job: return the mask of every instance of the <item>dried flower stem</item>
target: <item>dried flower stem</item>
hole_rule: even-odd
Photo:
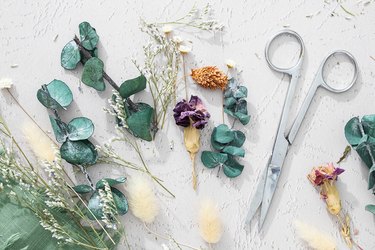
[[[188,92],[187,80],[185,64],[184,54],[182,52],[181,56],[182,54],[182,64],[183,72],[183,76],[185,87],[186,100],[188,100],[189,95]]]
[[[193,189],[196,190],[197,188],[197,176],[196,172],[195,163],[196,153],[190,153],[190,157],[192,164],[192,181]]]
[[[195,250],[202,250],[201,248],[197,248],[189,245],[177,242],[174,238],[162,235],[158,233],[151,230],[146,224],[147,223],[143,223],[144,226],[147,231],[152,234],[165,240],[172,240],[177,246],[178,247],[181,249],[180,245],[181,246],[185,247]]]

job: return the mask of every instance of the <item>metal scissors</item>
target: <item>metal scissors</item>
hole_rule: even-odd
[[[334,51],[324,58],[314,78],[313,82],[303,103],[298,113],[290,130],[286,132],[287,121],[295,90],[300,76],[302,63],[304,58],[305,48],[303,41],[299,34],[291,30],[287,29],[279,32],[272,37],[266,45],[265,52],[265,58],[270,68],[275,71],[286,74],[290,76],[290,81],[280,120],[271,155],[267,165],[262,174],[257,188],[251,201],[250,207],[246,221],[247,225],[253,219],[259,207],[261,207],[260,212],[260,219],[258,225],[260,231],[264,222],[272,200],[281,172],[283,164],[288,152],[288,148],[292,145],[309,107],[318,88],[321,87],[333,93],[339,93],[347,91],[353,86],[357,79],[358,75],[358,66],[356,61],[352,54],[344,50],[340,50]],[[286,35],[294,37],[297,41],[300,47],[299,58],[295,65],[288,68],[278,67],[271,61],[269,53],[271,44],[278,38]],[[323,76],[323,71],[328,60],[334,55],[343,55],[347,57],[354,67],[354,75],[351,81],[342,87],[335,87],[326,82]]]

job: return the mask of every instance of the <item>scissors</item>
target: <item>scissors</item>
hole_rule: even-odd
[[[260,219],[258,225],[259,231],[262,227],[264,222],[272,200],[281,172],[283,164],[288,152],[288,148],[292,145],[315,94],[319,87],[321,87],[333,93],[341,93],[350,89],[356,81],[358,76],[358,66],[356,61],[352,54],[344,50],[336,50],[326,56],[319,67],[312,84],[304,101],[298,113],[290,130],[286,131],[287,122],[290,109],[294,95],[295,89],[299,79],[305,51],[304,42],[299,34],[292,30],[287,29],[279,32],[272,37],[266,45],[265,52],[265,58],[270,68],[275,71],[286,74],[290,76],[290,81],[281,116],[271,155],[267,165],[262,174],[257,188],[251,202],[250,207],[246,221],[246,224],[250,224],[260,206]],[[293,37],[296,39],[300,47],[299,58],[295,65],[288,68],[279,67],[272,63],[269,53],[271,44],[278,38],[285,35]],[[331,86],[323,77],[323,70],[328,60],[334,55],[342,55],[347,57],[354,67],[354,75],[351,81],[342,87]]]

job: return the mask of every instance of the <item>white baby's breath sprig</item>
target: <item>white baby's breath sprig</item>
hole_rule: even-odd
[[[104,181],[104,189],[99,189],[98,191],[100,199],[100,205],[102,209],[103,213],[102,220],[107,228],[117,229],[116,219],[115,218],[118,213],[115,205],[114,200],[111,189],[107,181]]]
[[[9,89],[11,88],[13,84],[12,79],[8,78],[4,78],[0,79],[0,89]]]

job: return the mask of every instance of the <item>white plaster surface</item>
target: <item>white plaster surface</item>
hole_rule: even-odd
[[[211,1],[217,18],[227,26],[224,35],[178,30],[174,33],[193,41],[193,51],[187,58],[187,69],[208,65],[217,65],[225,71],[225,60],[231,57],[242,71],[241,79],[248,88],[249,111],[252,116],[251,122],[245,127],[236,124],[236,128],[246,132],[247,140],[245,144],[246,156],[242,161],[245,167],[241,176],[235,179],[228,179],[222,173],[216,178],[217,171],[206,169],[198,160],[199,186],[197,193],[191,187],[190,161],[184,147],[181,129],[175,125],[170,111],[166,128],[159,132],[154,142],[140,142],[151,171],[165,181],[165,185],[176,194],[175,200],[166,196],[158,186],[154,186],[159,198],[161,209],[160,214],[150,227],[159,233],[172,235],[177,241],[204,248],[208,247],[199,236],[197,221],[199,202],[207,197],[217,202],[224,224],[224,233],[221,241],[212,247],[216,249],[308,249],[295,235],[292,222],[297,218],[325,231],[335,239],[339,249],[347,249],[340,236],[336,220],[326,212],[324,203],[306,178],[312,167],[337,160],[347,144],[343,131],[344,125],[351,117],[375,113],[374,103],[375,91],[375,51],[375,1],[341,1],[345,8],[357,15],[352,16],[345,12],[336,1],[301,1],[295,0],[285,1],[223,1]],[[102,111],[111,93],[110,86],[105,93],[98,93],[83,84],[81,93],[77,88],[82,70],[65,71],[60,65],[60,51],[78,30],[78,24],[86,19],[96,28],[100,37],[99,56],[104,60],[106,72],[118,83],[139,74],[131,61],[133,57],[142,62],[142,45],[146,44],[148,37],[138,29],[140,16],[149,21],[161,21],[178,18],[191,8],[193,1],[58,1],[22,1],[0,0],[0,78],[7,77],[13,79],[14,87],[11,91],[42,128],[51,131],[46,109],[36,100],[36,92],[39,87],[55,78],[63,80],[70,85],[74,95],[74,102],[62,118],[67,119],[82,115],[91,118],[96,126],[94,137],[95,143],[104,143],[114,136],[112,119]],[[295,116],[324,56],[334,49],[347,49],[358,59],[360,72],[358,81],[352,89],[344,94],[336,95],[320,89],[314,99],[294,144],[289,151],[272,205],[263,229],[259,235],[253,223],[251,230],[244,230],[244,223],[251,196],[256,186],[259,174],[266,164],[271,151],[289,79],[281,74],[272,72],[265,62],[264,49],[267,39],[276,32],[286,26],[298,31],[305,41],[306,55],[291,115]],[[337,184],[341,194],[343,208],[351,215],[353,226],[359,233],[353,237],[364,249],[375,249],[375,217],[363,209],[367,203],[375,204],[375,198],[367,188],[367,168],[353,151],[347,160],[339,165],[346,170]],[[162,244],[168,243],[149,234],[132,214],[121,216],[132,249],[162,249]],[[202,150],[209,149],[209,138],[213,127],[221,123],[221,93],[204,90],[196,86],[189,79],[190,92],[201,96],[212,115],[211,123],[202,133]],[[28,119],[7,93],[0,94],[0,111],[13,129],[15,135],[22,141],[19,125]],[[111,166],[95,166],[88,170],[95,180],[104,177],[114,177],[136,173]],[[117,149],[127,158],[137,161],[134,153],[125,145],[117,145]],[[147,91],[135,98],[150,101]],[[196,1],[197,6],[204,6],[204,1]],[[226,117],[225,122],[230,125],[232,120]],[[179,97],[184,97],[182,88]],[[330,15],[334,9],[337,15]]]

